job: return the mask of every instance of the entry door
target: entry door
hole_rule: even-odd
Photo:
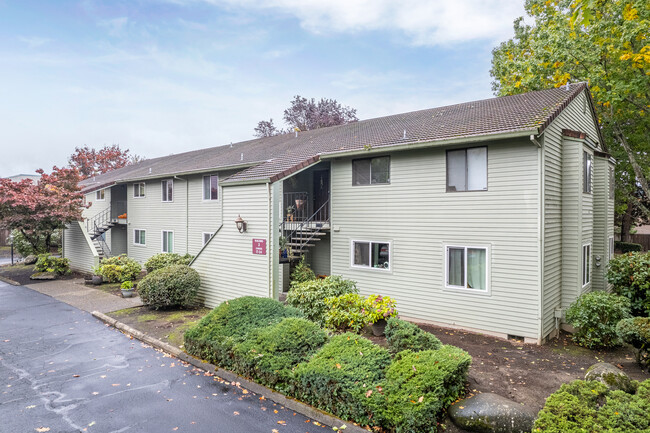
[[[319,170],[313,173],[313,209],[315,213],[329,198],[330,192],[330,174],[329,170]],[[325,217],[329,215],[328,209],[325,209],[320,216]]]

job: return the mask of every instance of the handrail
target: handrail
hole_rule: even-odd
[[[312,231],[306,232],[305,229],[313,222],[324,223],[328,223],[330,219],[329,212],[329,197],[322,206],[307,219],[299,223],[297,227],[287,235],[285,237],[289,242],[296,237],[301,245],[298,249],[298,253],[302,252],[304,245],[308,244],[316,235],[317,231]],[[281,234],[289,230],[285,227],[289,224],[294,222],[283,221],[280,225]]]
[[[105,258],[106,257],[111,257],[111,251],[102,235],[99,236],[94,239],[97,240],[100,247]],[[95,233],[99,232],[99,227],[95,223]]]
[[[111,206],[110,206],[96,215],[92,218],[86,220],[86,227],[88,232],[91,233],[91,229],[93,229],[95,233],[98,226],[103,226],[105,223],[110,221],[111,217]]]

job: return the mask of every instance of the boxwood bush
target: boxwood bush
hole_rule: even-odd
[[[405,350],[409,350],[416,352],[427,350],[438,350],[442,345],[441,341],[434,335],[421,329],[415,324],[396,318],[392,318],[387,321],[387,325],[385,329],[385,335],[391,352],[396,353]]]
[[[615,244],[615,250],[617,250],[624,254],[630,252],[641,252],[643,248],[641,244],[628,242],[616,241]]]
[[[325,319],[325,314],[327,310],[324,300],[330,297],[334,297],[349,293],[358,293],[355,281],[344,279],[339,276],[330,276],[323,279],[313,279],[305,281],[299,284],[292,285],[291,290],[288,292],[286,301],[288,305],[292,306],[301,310],[306,318],[324,327]]]
[[[389,351],[360,336],[350,333],[336,335],[307,362],[298,365],[294,374],[297,397],[311,404],[345,419],[365,425],[380,425],[385,401],[382,389],[384,378],[384,371],[391,361]]]
[[[624,296],[630,300],[632,309],[633,316],[650,316],[650,253],[629,253],[617,256],[610,261],[607,276],[608,280],[613,286],[613,292],[619,295]]]
[[[103,259],[100,264],[99,273],[105,281],[112,283],[136,280],[142,269],[141,265],[137,261],[123,254],[116,256]]]
[[[158,269],[173,265],[189,265],[192,260],[195,257],[189,254],[181,255],[174,253],[161,253],[153,256],[148,259],[144,264],[145,269],[149,272],[152,272]]]
[[[138,293],[143,303],[155,309],[175,306],[186,307],[194,305],[198,290],[200,286],[200,278],[198,272],[186,265],[174,265],[159,269],[147,274],[138,285]]]
[[[216,364],[225,368],[232,367],[233,363],[232,351],[235,345],[245,340],[248,335],[252,330],[276,324],[286,317],[301,317],[302,313],[296,309],[285,305],[273,299],[248,296],[224,302],[210,312],[184,334],[184,342],[185,348],[189,354]]]
[[[39,255],[35,265],[35,271],[40,272],[51,272],[55,273],[59,275],[70,274],[69,260],[66,258],[61,258],[52,256],[48,254]]]
[[[650,379],[640,383],[635,394],[629,394],[619,390],[610,391],[605,384],[595,381],[586,381],[578,380],[561,386],[560,389],[547,398],[544,408],[539,413],[532,432],[559,433],[578,433],[601,432],[636,433],[650,432]]]
[[[616,331],[616,326],[620,320],[629,317],[630,303],[627,298],[601,291],[594,291],[580,296],[569,308],[566,313],[566,321],[577,329],[572,338],[579,345],[593,349],[614,347],[621,343]]]
[[[467,375],[471,362],[471,356],[463,350],[454,346],[445,345],[436,350],[427,350],[416,352],[408,350],[398,353],[395,359],[386,372],[386,389],[387,402],[384,414],[384,427],[392,428],[397,432],[437,432],[439,419],[442,411],[463,394]]]
[[[632,345],[636,350],[636,360],[643,368],[650,368],[650,317],[635,317],[621,320],[618,324],[616,330],[620,338],[625,342]]]
[[[256,379],[263,384],[285,392],[289,389],[293,376],[293,369],[300,363],[308,360],[311,355],[327,341],[327,334],[316,324],[303,318],[289,317],[274,325],[268,327],[255,329],[249,333],[245,341],[235,346],[234,351],[234,364],[236,371]]]

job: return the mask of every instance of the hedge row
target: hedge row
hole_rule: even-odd
[[[443,346],[435,337],[427,339],[419,328],[401,321],[391,321],[393,343],[390,351],[350,332],[329,338],[318,325],[302,317],[301,312],[271,299],[245,297],[222,303],[185,334],[185,348],[190,354],[230,369],[343,418],[364,425],[376,426],[399,432],[434,432],[437,428],[438,417],[445,408],[462,394],[471,357],[461,349],[451,346]],[[401,347],[412,349],[399,351],[392,359],[391,354]]]

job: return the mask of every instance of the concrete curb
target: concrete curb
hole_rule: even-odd
[[[8,284],[15,286],[20,286],[21,284],[11,279],[1,276],[0,277],[0,281],[2,281]]]
[[[301,414],[322,424],[338,428],[346,433],[368,433],[368,430],[364,429],[349,422],[344,421],[327,413],[245,378],[237,374],[196,358],[175,347],[143,333],[98,311],[92,311],[93,316],[128,335],[164,351],[183,361],[223,379],[230,382],[238,382],[244,388],[265,398]]]

